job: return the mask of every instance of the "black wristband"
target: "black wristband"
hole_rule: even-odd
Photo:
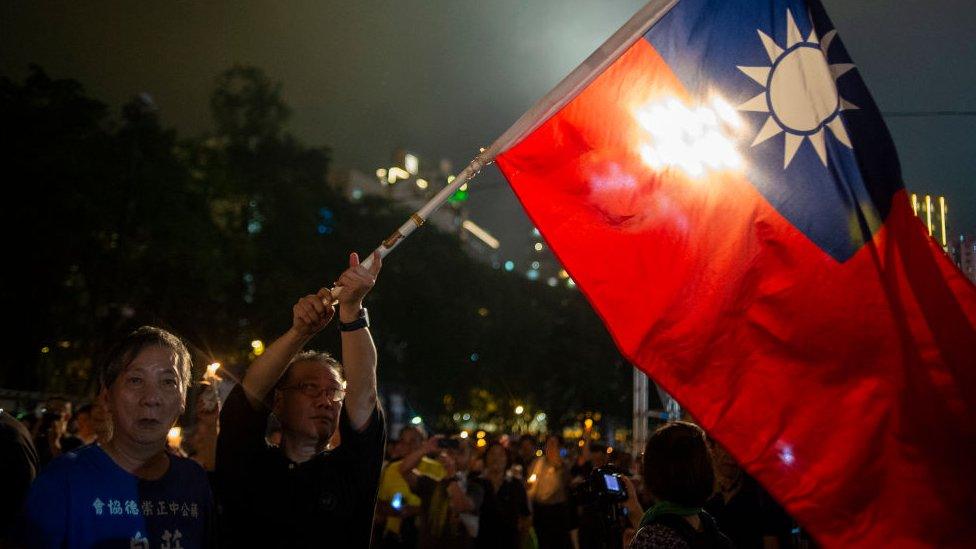
[[[347,332],[353,331],[369,327],[369,320],[368,313],[366,308],[361,308],[358,313],[358,319],[348,323],[339,322],[339,327],[340,331]]]

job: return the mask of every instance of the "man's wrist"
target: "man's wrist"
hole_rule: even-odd
[[[360,311],[364,308],[362,300],[354,303],[339,303],[339,310],[338,314],[340,322],[347,323],[356,321],[360,316]]]
[[[293,326],[284,334],[283,338],[287,338],[291,342],[304,346],[315,334],[308,334],[304,333],[300,330],[294,326]]]
[[[369,327],[369,318],[367,309],[361,307],[357,312],[355,319],[350,321],[346,321],[340,318],[339,327],[340,332],[354,332]]]

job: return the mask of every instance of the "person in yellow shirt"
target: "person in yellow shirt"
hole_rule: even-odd
[[[416,547],[417,539],[417,532],[413,522],[415,516],[420,512],[421,498],[411,491],[402,471],[405,466],[408,471],[412,469],[418,473],[439,480],[445,476],[444,466],[436,460],[423,456],[416,464],[404,463],[403,459],[424,448],[428,454],[440,451],[437,445],[440,437],[433,437],[426,439],[424,432],[416,426],[406,426],[401,430],[399,439],[391,452],[394,460],[386,465],[381,476],[378,497],[377,515],[384,523],[380,539],[380,547]]]

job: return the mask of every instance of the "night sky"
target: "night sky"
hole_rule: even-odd
[[[613,2],[554,0],[472,2],[455,0],[395,1],[342,2],[300,1],[214,3],[188,2],[3,2],[0,6],[0,48],[3,74],[21,80],[30,62],[39,63],[53,77],[78,78],[90,94],[116,107],[135,94],[148,92],[159,106],[165,123],[188,135],[209,127],[208,97],[218,74],[236,63],[256,65],[284,84],[284,99],[294,110],[289,129],[308,144],[332,147],[336,167],[352,167],[368,173],[389,164],[393,148],[404,147],[432,163],[448,157],[458,170],[600,44],[644,3],[633,0]],[[839,32],[883,113],[976,110],[976,5],[973,0],[823,0]],[[909,191],[946,195],[950,208],[950,232],[976,233],[976,153],[972,136],[976,116],[922,117],[886,116],[897,146]],[[491,167],[472,185],[471,216],[503,240],[503,255],[519,256],[527,245],[530,225],[498,171]]]

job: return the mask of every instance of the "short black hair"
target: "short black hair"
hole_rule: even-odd
[[[107,388],[111,386],[122,372],[139,354],[144,349],[155,346],[170,349],[175,355],[177,359],[177,370],[184,394],[188,388],[192,377],[191,373],[192,363],[190,355],[186,347],[179,337],[163,329],[152,326],[142,326],[127,335],[115,344],[106,356],[100,369],[100,379],[101,385]]]
[[[336,373],[341,383],[345,383],[344,369],[341,364],[328,352],[310,350],[306,350],[299,353],[289,361],[277,383],[275,384],[274,389],[277,390],[282,388],[286,384],[293,365],[300,362],[319,362],[324,364]]]
[[[93,406],[91,403],[87,403],[77,408],[73,415],[76,417],[82,414],[89,414],[92,412]]]
[[[524,442],[529,441],[534,445],[538,445],[538,441],[534,435],[527,433],[519,437],[518,444],[520,445]]]
[[[707,444],[704,431],[696,425],[681,420],[660,426],[648,440],[644,454],[643,465],[644,481],[654,498],[689,507],[701,507],[713,493],[715,480],[711,454]]]
[[[503,445],[498,439],[492,441],[487,445],[484,456],[485,462],[487,465],[487,457],[489,452],[496,447],[501,449],[505,456],[505,470],[508,470],[512,465],[512,457],[511,453],[507,447]]]
[[[559,446],[561,447],[565,445],[565,441],[561,434],[556,433],[552,432],[547,434],[543,440],[543,446],[547,443],[550,438],[555,438]]]
[[[409,431],[413,431],[417,433],[420,437],[422,441],[426,440],[428,438],[427,435],[426,430],[423,429],[421,425],[408,424],[402,427],[398,435],[398,440],[402,439],[404,432]]]

